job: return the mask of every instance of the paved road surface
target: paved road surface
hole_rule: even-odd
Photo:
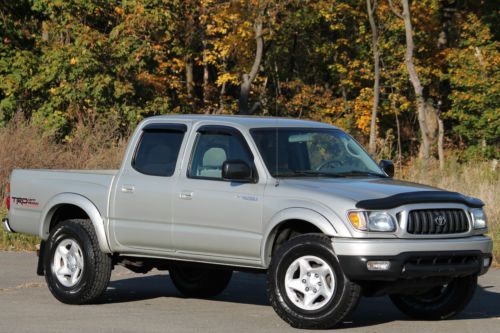
[[[86,332],[198,332],[302,332],[291,328],[279,319],[267,301],[264,275],[236,273],[230,285],[222,295],[213,300],[184,299],[178,293],[165,273],[156,271],[143,275],[134,274],[120,267],[115,270],[103,304],[79,306],[64,305],[55,300],[48,290],[43,279],[35,275],[36,255],[31,253],[0,252],[0,332]],[[447,333],[472,332],[477,333],[500,332],[500,270],[492,270],[482,278],[474,300],[462,314],[451,320],[439,322],[412,321],[397,311],[387,298],[364,298],[354,313],[336,332],[440,332]]]

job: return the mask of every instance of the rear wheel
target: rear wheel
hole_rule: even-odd
[[[391,300],[398,309],[407,315],[412,318],[426,320],[440,320],[450,318],[462,311],[467,305],[473,297],[477,284],[477,275],[454,279],[450,283],[440,286],[435,287],[424,293],[417,295],[390,295]]]
[[[315,329],[323,329],[332,328],[343,320],[356,306],[360,297],[360,286],[351,281],[344,275],[332,249],[331,240],[326,236],[314,234],[306,234],[294,238],[282,245],[273,256],[268,272],[267,289],[271,304],[279,316],[293,327]]]
[[[100,250],[96,234],[90,221],[77,219],[60,222],[51,232],[47,243],[43,261],[46,281],[50,291],[59,301],[69,304],[82,304],[94,301],[102,295],[109,283],[112,267],[111,257]]]
[[[169,274],[175,287],[186,297],[203,298],[209,298],[214,297],[221,293],[226,288],[230,281],[232,276],[232,270],[226,269],[202,267],[179,265],[169,269]]]

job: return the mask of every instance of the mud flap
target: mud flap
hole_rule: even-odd
[[[39,249],[37,251],[38,258],[37,271],[37,275],[39,276],[43,276],[44,274],[44,264],[43,264],[45,253],[46,246],[46,242],[45,241],[41,241]]]

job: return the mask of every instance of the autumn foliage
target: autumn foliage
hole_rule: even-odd
[[[298,117],[330,122],[347,130],[363,143],[368,141],[374,95],[374,75],[372,35],[365,1],[287,0],[274,1],[264,0],[133,0],[125,1],[83,0],[20,0],[0,2],[0,126],[5,126],[20,113],[58,143],[69,143],[77,134],[79,125],[111,122],[118,124],[113,132],[115,140],[125,137],[140,120],[151,115],[171,113],[235,114],[239,112],[243,76],[256,64],[258,71],[250,87],[249,107],[255,115]],[[444,147],[458,151],[461,159],[482,158],[498,158],[500,131],[499,92],[498,13],[496,1],[423,0],[410,2],[414,44],[414,63],[421,82],[427,110],[431,110],[429,123],[432,140],[438,134],[436,116],[444,121]],[[405,23],[392,11],[388,0],[370,0],[378,36],[378,48],[380,55],[380,98],[376,120],[377,154],[386,158],[407,159],[417,154],[420,142],[416,100],[405,65]],[[256,56],[258,37],[263,41],[262,58]],[[393,0],[396,11],[401,11],[402,1]],[[255,32],[259,22],[263,25],[260,35]],[[437,157],[434,140],[432,156]],[[441,39],[446,32],[446,43]]]

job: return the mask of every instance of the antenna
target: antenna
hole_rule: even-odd
[[[278,187],[280,183],[280,180],[278,174],[278,169],[279,165],[278,161],[279,155],[278,151],[279,147],[278,125],[278,120],[276,120],[275,135],[275,143],[276,141],[275,148],[275,155],[276,153],[275,160],[275,168],[276,180],[275,187]]]

